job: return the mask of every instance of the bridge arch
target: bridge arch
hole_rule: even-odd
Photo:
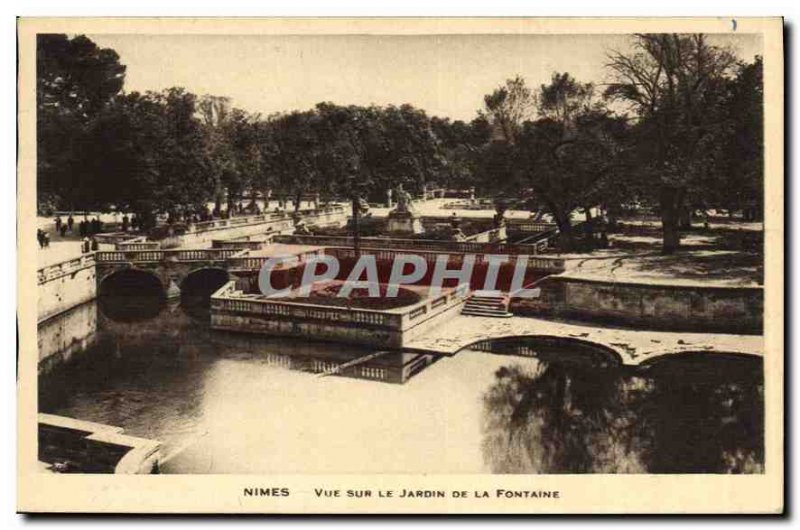
[[[557,358],[561,359],[568,358],[577,362],[590,363],[606,366],[622,366],[623,358],[619,352],[612,348],[602,344],[578,338],[549,335],[510,335],[481,339],[462,346],[455,353],[470,349],[495,353],[548,360]],[[565,349],[569,350],[567,354],[563,353]]]
[[[182,297],[198,297],[207,299],[217,290],[229,281],[231,277],[228,271],[221,267],[209,266],[205,266],[191,270],[185,274],[179,285]]]
[[[106,317],[116,321],[136,321],[152,318],[159,314],[166,301],[166,292],[163,280],[157,274],[150,270],[135,268],[125,268],[112,271],[98,280],[98,299],[100,310]]]
[[[165,287],[163,279],[156,273],[150,270],[134,267],[129,267],[125,268],[112,270],[106,274],[98,277],[98,296],[123,295],[131,295],[158,294],[165,295]]]
[[[641,370],[652,371],[667,371],[677,365],[682,370],[686,369],[687,364],[702,365],[719,365],[723,363],[734,368],[739,367],[750,369],[757,364],[763,364],[763,357],[755,353],[736,351],[685,350],[681,351],[665,351],[652,352],[647,359],[641,361],[638,366]]]

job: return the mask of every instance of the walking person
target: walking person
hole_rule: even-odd
[[[55,225],[56,233],[60,233],[61,232],[62,222],[60,215],[57,215],[55,219]]]
[[[44,247],[44,243],[43,232],[41,229],[37,229],[37,239],[40,249]]]
[[[67,220],[67,224],[69,232],[72,233],[73,229],[74,221],[74,219],[71,214],[70,214]]]

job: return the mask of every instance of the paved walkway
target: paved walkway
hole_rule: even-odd
[[[580,279],[613,282],[637,283],[655,285],[660,284],[705,287],[755,287],[763,284],[763,255],[726,250],[686,250],[674,255],[662,255],[656,252],[630,252],[608,249],[581,256],[577,255],[564,255],[566,271],[561,276]]]
[[[568,270],[562,276],[598,281],[714,287],[750,287],[762,285],[764,273],[764,256],[760,249],[763,244],[763,230],[760,223],[731,222],[727,223],[712,223],[708,230],[697,227],[693,232],[682,234],[681,249],[673,255],[661,255],[661,231],[654,221],[625,220],[626,226],[621,233],[609,234],[611,248],[580,254],[561,254]]]
[[[678,353],[703,351],[727,353],[738,353],[763,356],[763,336],[657,331],[599,327],[527,317],[492,318],[458,315],[408,344],[404,348],[452,355],[470,345],[482,340],[505,337],[542,335],[575,339],[593,342],[611,349],[618,353],[624,364],[637,365],[647,360],[658,356]]]

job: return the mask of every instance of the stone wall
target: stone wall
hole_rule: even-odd
[[[602,323],[630,325],[658,329],[686,331],[746,333],[761,333],[763,326],[763,291],[761,287],[711,287],[691,285],[649,284],[596,281],[558,276],[552,276],[541,281],[537,286],[541,288],[541,296],[535,299],[512,299],[511,311],[519,315],[563,317]]]
[[[161,241],[161,248],[173,248],[181,246],[202,246],[215,240],[239,238],[256,235],[284,233],[293,233],[295,225],[291,214],[287,213],[279,214],[263,214],[259,216],[243,217],[237,217],[198,224],[185,233],[168,236]],[[300,212],[300,216],[307,226],[343,226],[347,220],[347,214],[344,208],[339,207],[326,210]]]
[[[222,227],[195,232],[191,232],[181,235],[169,236],[161,241],[161,248],[167,249],[169,248],[202,246],[216,240],[237,238],[264,234],[269,232],[280,233],[287,232],[291,233],[294,229],[294,225],[291,219],[282,219],[273,221],[234,226]]]
[[[89,256],[39,270],[38,299],[38,321],[41,322],[45,320],[91,300],[96,297],[96,275],[94,259]]]
[[[53,367],[67,360],[75,353],[83,350],[95,339],[97,330],[97,306],[95,302],[87,302],[39,322],[37,335],[39,358],[39,373],[47,373]]]

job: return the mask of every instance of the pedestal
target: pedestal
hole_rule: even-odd
[[[420,234],[424,231],[420,220],[413,214],[409,212],[390,212],[388,216],[387,230],[390,234],[403,235],[409,235]]]

